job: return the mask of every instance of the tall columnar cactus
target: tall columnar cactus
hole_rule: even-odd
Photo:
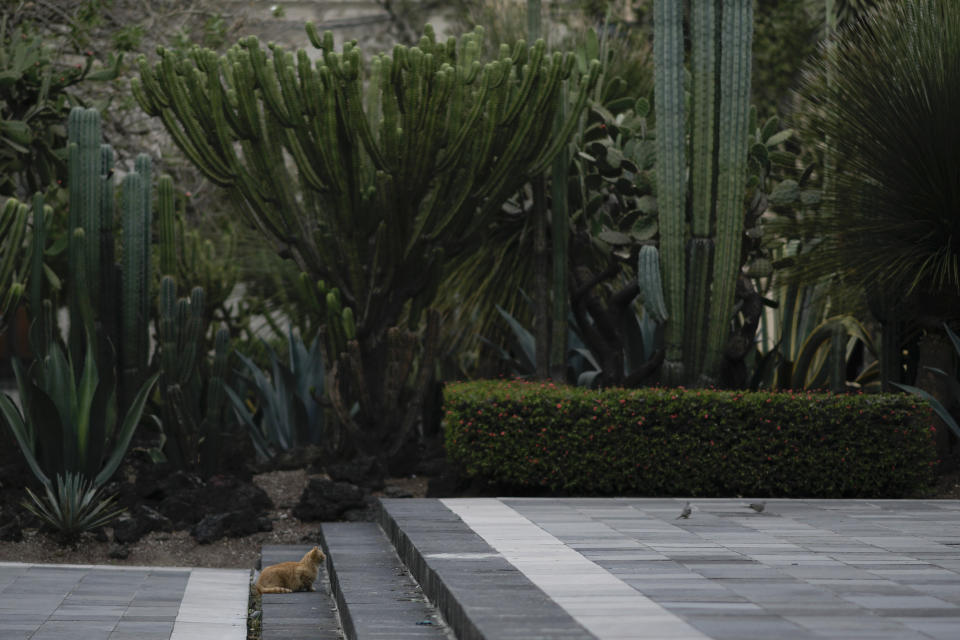
[[[81,361],[78,352],[84,345],[81,308],[88,304],[92,314],[89,319],[96,327],[98,358],[103,359],[110,353],[118,353],[121,374],[118,379],[121,410],[125,408],[146,377],[148,361],[148,345],[150,278],[150,159],[142,153],[135,161],[135,170],[124,177],[121,196],[122,242],[118,289],[118,268],[115,263],[115,202],[113,190],[113,150],[108,144],[101,144],[100,115],[96,110],[76,107],[71,112],[68,124],[69,149],[70,241],[68,252],[71,279],[68,303],[70,311],[70,345],[76,361]],[[80,238],[77,229],[82,229],[82,242],[72,241]]]
[[[429,26],[417,47],[402,47],[365,62],[352,42],[335,53],[331,34],[320,35],[308,24],[307,34],[322,56],[315,64],[304,50],[292,54],[272,45],[266,52],[255,38],[245,38],[221,58],[211,51],[194,48],[188,55],[163,49],[155,67],[142,60],[134,94],[147,113],[161,118],[179,147],[213,182],[231,189],[246,220],[265,235],[281,253],[291,255],[313,284],[321,280],[339,292],[341,311],[351,309],[357,333],[344,352],[330,327],[325,357],[349,359],[363,370],[369,400],[353,411],[357,389],[344,376],[349,364],[343,360],[328,382],[348,399],[344,416],[384,438],[391,447],[402,445],[404,416],[416,411],[424,390],[406,387],[390,406],[389,353],[399,341],[387,335],[415,329],[422,311],[432,303],[445,261],[479,244],[503,201],[530,177],[544,170],[567,142],[600,71],[596,62],[578,83],[577,102],[558,131],[552,130],[564,79],[572,77],[573,56],[546,53],[546,44],[503,46],[496,60],[480,61],[480,31],[438,44]],[[323,318],[332,328],[339,316]],[[391,332],[407,316],[410,324]]]
[[[159,268],[162,275],[171,275],[175,276],[178,272],[177,263],[175,211],[173,180],[169,175],[164,175],[158,180],[157,196]]]
[[[123,237],[121,268],[121,294],[120,309],[121,325],[119,349],[122,357],[122,367],[126,375],[138,378],[145,373],[148,362],[148,329],[150,317],[149,298],[151,279],[150,244],[150,159],[141,154],[135,164],[137,170],[126,175],[122,181]]]
[[[686,143],[683,108],[683,3],[672,0],[655,1],[655,36],[657,135],[657,183],[660,225],[660,248],[670,321],[665,332],[667,345],[666,382],[703,384],[716,383],[730,331],[736,285],[739,277],[745,212],[743,202],[747,165],[752,24],[751,0],[691,0],[691,14],[693,119],[691,129],[691,209],[687,212],[684,151]]]
[[[96,110],[77,107],[71,110],[68,121],[68,182],[70,206],[68,224],[70,241],[68,245],[68,271],[70,275],[68,302],[70,317],[70,349],[76,363],[82,361],[80,354],[85,343],[82,322],[82,306],[89,302],[91,309],[98,309],[102,291],[95,283],[88,291],[74,284],[81,281],[98,283],[100,267],[100,238],[102,213],[100,205],[102,193],[101,178],[102,163],[100,116]],[[74,242],[77,229],[83,229],[83,242]]]
[[[196,287],[188,298],[177,299],[175,279],[170,276],[161,278],[157,330],[163,422],[167,438],[164,450],[168,459],[175,468],[193,468],[198,461],[200,435],[198,427],[198,360],[203,358],[203,318],[204,294],[202,289]]]
[[[654,5],[655,110],[656,114],[657,191],[660,239],[661,269],[668,311],[672,321],[665,326],[666,358],[663,367],[665,383],[673,384],[681,383],[685,377],[682,346],[685,318],[684,301],[685,275],[686,177],[684,95],[683,3],[672,0],[657,0]]]

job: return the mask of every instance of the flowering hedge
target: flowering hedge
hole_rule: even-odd
[[[499,380],[448,384],[444,393],[444,430],[448,454],[470,475],[517,488],[540,489],[577,494],[634,494],[647,495],[821,497],[897,497],[915,495],[931,485],[934,473],[933,419],[929,406],[908,395],[836,395],[823,393],[741,392],[663,388],[590,390],[544,383]]]

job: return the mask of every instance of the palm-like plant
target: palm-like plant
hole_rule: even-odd
[[[960,293],[960,177],[960,128],[956,127],[955,115],[960,109],[960,4],[953,0],[924,0],[916,2],[887,2],[863,17],[861,22],[840,30],[832,44],[823,45],[820,58],[806,72],[801,94],[807,126],[828,142],[836,169],[825,185],[824,203],[819,212],[802,218],[795,230],[807,238],[816,238],[819,244],[798,266],[800,275],[818,277],[838,274],[845,282],[871,290],[893,292],[900,298],[913,295],[920,301]],[[922,316],[928,309],[916,309]]]

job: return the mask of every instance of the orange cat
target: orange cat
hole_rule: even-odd
[[[326,555],[315,546],[299,561],[285,562],[269,566],[263,569],[256,583],[257,593],[290,593],[296,591],[313,591],[313,584],[318,575],[320,563],[324,561]]]

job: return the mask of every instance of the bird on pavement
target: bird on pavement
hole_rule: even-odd
[[[757,503],[750,503],[748,507],[756,512],[760,513],[764,511],[766,503],[764,501]]]
[[[688,519],[692,512],[692,508],[690,502],[687,502],[684,507],[680,514],[676,519]]]

